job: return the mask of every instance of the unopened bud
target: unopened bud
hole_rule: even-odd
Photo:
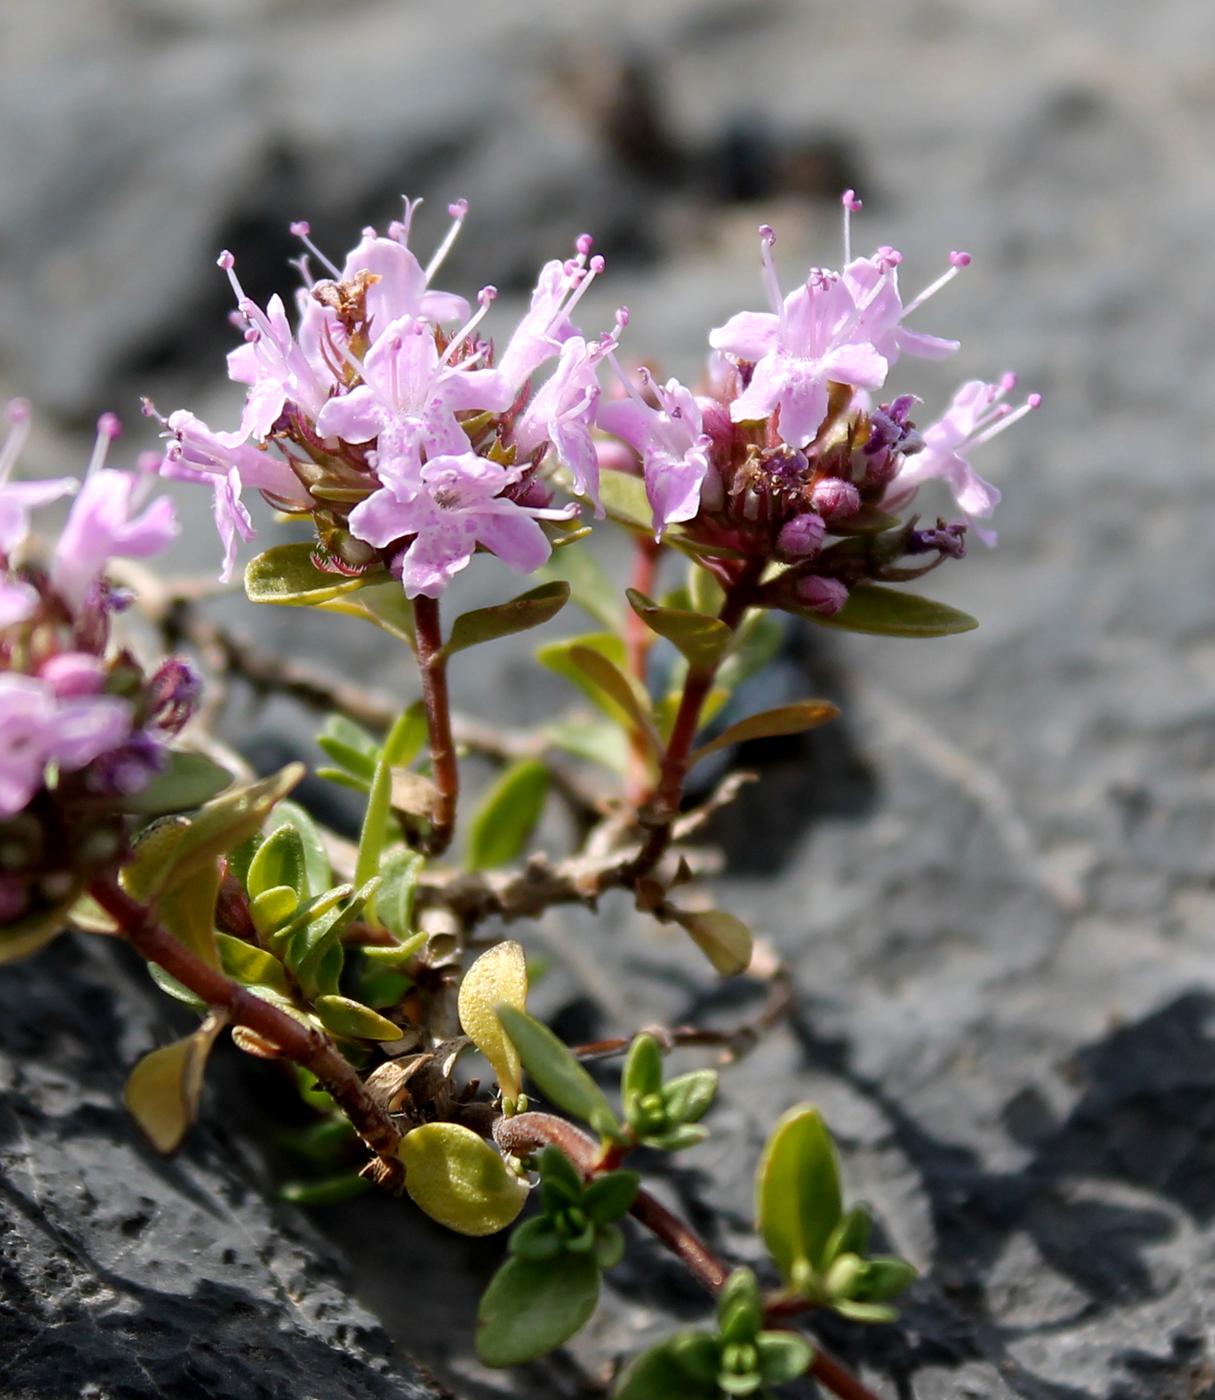
[[[797,581],[797,594],[802,604],[810,610],[823,616],[833,616],[843,608],[848,599],[849,589],[837,579],[813,575],[809,575]]]
[[[828,477],[819,481],[813,488],[812,497],[814,506],[826,521],[845,519],[855,514],[860,506],[860,495],[856,486],[851,482],[838,477]]]
[[[778,551],[787,558],[794,559],[812,558],[821,551],[826,527],[823,518],[816,513],[805,513],[792,518],[781,528],[777,541]]]
[[[58,698],[64,699],[95,695],[103,688],[105,669],[99,657],[83,652],[64,652],[49,658],[42,666],[40,672],[41,678],[48,683]]]

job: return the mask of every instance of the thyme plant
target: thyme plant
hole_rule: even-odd
[[[515,1366],[567,1341],[593,1314],[602,1278],[627,1248],[624,1217],[655,1235],[717,1299],[702,1328],[682,1331],[628,1363],[615,1384],[619,1400],[758,1395],[806,1373],[842,1398],[868,1395],[864,1385],[794,1325],[815,1308],[882,1322],[915,1272],[904,1260],[871,1253],[866,1209],[845,1205],[833,1140],[815,1107],[795,1104],[774,1127],[756,1170],[756,1226],[772,1262],[766,1283],[724,1261],[648,1192],[629,1164],[635,1149],[692,1152],[705,1136],[718,1076],[708,1067],[668,1076],[663,1056],[676,1044],[745,1048],[747,1032],[649,1031],[571,1048],[529,1012],[526,952],[502,928],[625,890],[645,915],[683,928],[720,977],[745,973],[755,954],[747,926],[687,888],[703,866],[693,839],[740,785],[735,773],[697,806],[684,801],[689,773],[706,758],[751,738],[798,733],[831,720],[835,707],[812,697],[752,715],[731,708],[739,684],[771,659],[784,614],[814,626],[904,637],[937,638],[975,626],[972,618],[904,587],[990,534],[998,492],[971,467],[970,453],[1038,403],[1007,404],[1015,380],[969,381],[922,431],[915,395],[882,396],[901,357],[945,358],[959,347],[905,323],[970,261],[954,252],[943,275],[905,305],[897,250],[851,254],[852,191],[845,193],[843,270],[814,269],[783,293],[769,227],[759,230],[766,311],[742,310],[710,333],[707,375],[695,389],[637,368],[624,308],[597,334],[579,331],[573,315],[604,267],[588,235],[542,269],[528,311],[500,342],[490,338],[493,286],[466,300],[433,284],[467,211],[463,201],[425,267],[410,248],[416,201],[381,235],[369,228],[339,267],[317,251],[304,223],[294,319],[278,295],[263,309],[244,294],[231,253],[221,254],[243,336],[227,367],[248,392],[239,426],[219,432],[185,409],[160,417],[165,445],[128,472],[105,465],[118,421],[105,415],[84,480],[13,481],[30,415],[15,401],[0,467],[0,959],[30,955],[66,929],[124,940],[167,993],[197,1011],[199,1028],[133,1067],[124,1100],[155,1148],[173,1152],[195,1118],[208,1052],[225,1030],[244,1053],[276,1062],[316,1117],[293,1145],[308,1168],[289,1193],[301,1201],[334,1200],[369,1185],[402,1195],[456,1233],[513,1232],[480,1307],[476,1349],[488,1365]],[[226,580],[254,530],[245,498],[256,492],[310,538],[271,545],[246,564],[243,586],[252,604],[319,609],[337,626],[372,625],[415,658],[421,697],[388,711],[359,683],[324,681],[293,660],[247,650],[200,617],[183,592],[145,580],[142,600],[166,633],[249,678],[326,708],[319,775],[362,799],[358,845],[339,840],[291,798],[302,764],[252,782],[222,758],[196,718],[204,688],[191,661],[173,655],[146,665],[122,640],[132,560],[164,555],[179,529],[158,477],[191,480],[212,489]],[[460,653],[546,623],[570,603],[592,622],[535,653],[593,707],[512,735],[459,721],[450,700]],[[443,600],[453,577],[488,553],[531,581],[519,595],[447,620]],[[607,577],[584,541],[599,528],[626,531],[634,563],[629,587]],[[559,855],[531,849],[548,802],[563,801],[585,839]],[[490,753],[502,771],[470,815],[461,809],[461,748]],[[49,552],[31,534],[31,511],[74,493],[65,528]],[[953,496],[952,515],[913,514],[922,488],[937,481]],[[605,1093],[583,1062],[624,1054],[618,1093]],[[485,1083],[457,1071],[463,1055],[484,1061]],[[614,796],[586,783],[588,767],[610,775]],[[446,859],[463,827],[463,863]]]

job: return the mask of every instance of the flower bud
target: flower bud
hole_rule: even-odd
[[[161,728],[175,734],[181,730],[193,714],[200,700],[202,688],[201,679],[194,667],[182,657],[170,657],[159,667],[150,682],[151,720]]]
[[[821,550],[826,528],[823,518],[816,513],[805,513],[792,518],[781,528],[777,541],[777,549],[784,556],[791,559],[813,558]]]
[[[802,604],[812,611],[824,616],[833,616],[841,610],[847,601],[849,594],[848,588],[838,580],[810,574],[797,582],[797,594]]]
[[[828,477],[821,480],[814,486],[812,494],[813,504],[825,520],[829,522],[839,519],[844,519],[856,513],[860,506],[860,495],[856,485],[839,477]]]
[[[64,699],[93,695],[101,692],[104,682],[105,669],[100,657],[83,652],[62,652],[50,658],[42,665],[40,673],[43,680],[47,682],[57,698]]]

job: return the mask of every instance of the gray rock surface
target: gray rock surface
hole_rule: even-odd
[[[221,1066],[215,1077],[229,1089],[230,1135],[200,1127],[181,1156],[166,1163],[138,1140],[120,1102],[121,1083],[135,1058],[172,1035],[164,1002],[138,968],[97,947],[83,951],[66,939],[30,963],[8,968],[0,980],[0,1243],[0,1393],[8,1400],[170,1400],[291,1395],[301,1400],[437,1400],[447,1393],[398,1355],[377,1320],[351,1299],[350,1275],[302,1215],[266,1202],[264,1177],[237,1130],[252,1118],[251,1101]]]
[[[733,1256],[753,1259],[749,1177],[769,1123],[789,1103],[813,1098],[839,1134],[851,1192],[875,1203],[890,1241],[924,1269],[899,1328],[828,1333],[885,1393],[923,1400],[1172,1400],[1214,1387],[1215,892],[1215,508],[1209,428],[1215,125],[1215,10],[1201,0],[1019,0],[992,8],[942,0],[824,6],[667,0],[597,6],[443,7],[383,0],[347,4],[11,0],[0,13],[0,249],[0,383],[44,401],[68,428],[148,390],[164,403],[218,404],[226,295],[213,252],[231,244],[256,294],[281,284],[284,222],[305,213],[333,249],[365,220],[386,221],[398,189],[472,198],[474,213],[451,267],[453,283],[521,289],[529,267],[590,226],[614,260],[593,308],[629,302],[635,343],[693,374],[706,328],[758,297],[753,226],[776,223],[784,268],[837,256],[837,208],[806,194],[854,182],[867,197],[857,238],[904,248],[909,286],[933,276],[948,247],[968,247],[976,263],[917,323],[964,339],[958,362],[900,367],[897,381],[936,402],[957,379],[1016,366],[1047,407],[986,452],[983,467],[1005,489],[1000,548],[935,575],[928,589],[982,618],[978,633],[928,644],[821,636],[791,642],[782,664],[787,683],[840,699],[845,721],[810,738],[754,752],[767,782],[721,824],[733,871],[717,892],[793,963],[803,1010],[726,1077],[710,1143],[680,1161],[661,1189]],[[704,1306],[661,1255],[639,1243],[572,1357],[528,1375],[488,1376],[471,1361],[472,1285],[493,1271],[498,1246],[453,1243],[398,1203],[368,1199],[318,1219],[347,1250],[358,1295],[405,1350],[423,1355],[465,1395],[591,1395],[612,1361]],[[732,1020],[753,1005],[742,990],[711,991],[693,951],[609,900],[602,921],[566,915],[524,935],[558,960],[542,994],[570,1034],[621,1032],[653,1020]],[[383,689],[412,685],[370,636],[321,618],[259,617],[226,602],[222,611],[263,644],[312,656]],[[463,707],[515,723],[567,698],[506,645],[466,657],[456,682]],[[234,711],[233,733],[305,739],[309,722],[280,705]],[[124,1164],[134,1148],[112,1097],[97,1087],[111,1145],[95,1153]],[[181,567],[214,567],[202,501]],[[640,57],[654,78],[604,84],[603,75]],[[486,567],[461,596],[484,599],[498,584]],[[34,454],[51,469],[61,439],[43,437]],[[591,84],[595,102],[570,100],[574,81]],[[426,1287],[401,1287],[402,1258]]]

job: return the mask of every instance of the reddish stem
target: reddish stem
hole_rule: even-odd
[[[493,1127],[494,1140],[505,1153],[523,1157],[549,1144],[558,1147],[588,1179],[606,1169],[607,1158],[596,1141],[565,1120],[542,1112],[527,1112],[511,1118],[498,1118]],[[629,1212],[687,1267],[690,1273],[709,1291],[716,1294],[729,1277],[730,1269],[697,1234],[644,1189],[639,1191]],[[842,1400],[879,1400],[876,1396],[835,1357],[816,1341],[808,1374]],[[769,1309],[764,1316],[776,1321]]]
[[[419,595],[414,601],[417,656],[428,728],[428,737],[433,779],[437,792],[432,825],[425,847],[428,854],[437,856],[447,849],[454,833],[459,789],[459,774],[451,724],[451,713],[438,600]]]
[[[134,899],[110,876],[93,880],[89,893],[114,920],[121,934],[142,958],[159,966],[213,1008],[224,1011],[231,1022],[245,1027],[274,1046],[282,1055],[310,1071],[340,1107],[369,1148],[398,1167],[394,1153],[401,1137],[388,1115],[367,1090],[360,1077],[326,1034],[301,1022],[237,984],[183,945],[159,922],[151,909]]]
[[[639,808],[648,800],[650,783],[649,750],[645,736],[638,729],[630,733],[630,762],[627,783],[627,800],[632,807]],[[645,687],[648,657],[654,641],[654,635],[637,614],[630,608],[625,616],[625,640],[629,672]],[[631,586],[646,597],[652,597],[656,581],[657,568],[662,546],[650,536],[635,538],[634,565]]]

